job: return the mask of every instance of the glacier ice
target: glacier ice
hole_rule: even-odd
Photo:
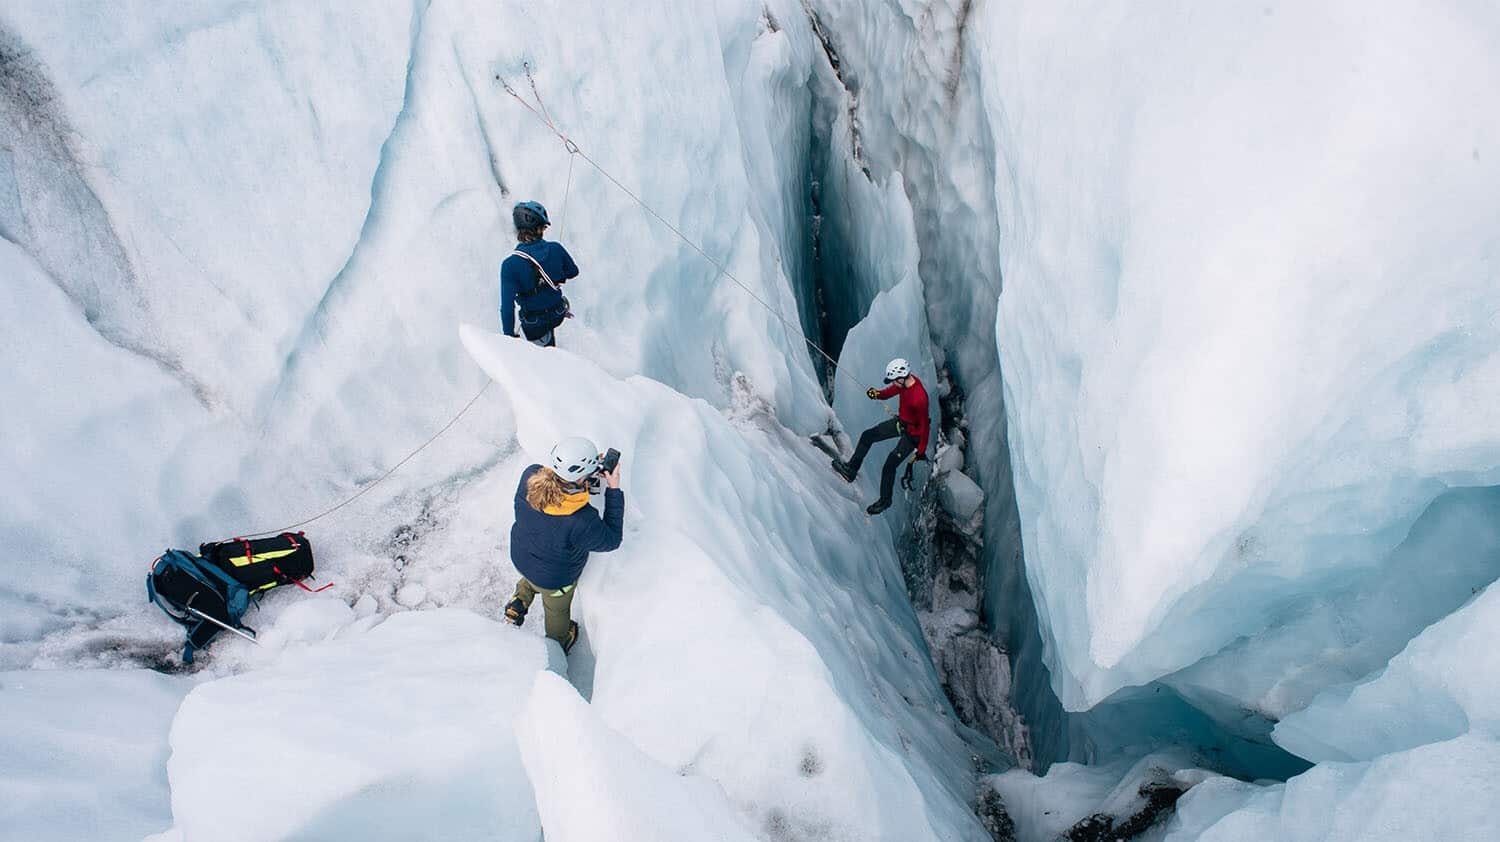
[[[755,838],[743,825],[722,790],[709,779],[666,767],[645,755],[628,739],[610,729],[568,683],[558,676],[540,675],[533,685],[529,699],[516,724],[516,736],[548,838],[560,842],[590,842],[602,839],[650,839],[665,842],[698,842],[702,840],[749,842]],[[576,799],[580,792],[590,793],[587,809],[581,809]],[[767,827],[783,826],[787,819],[768,818]]]
[[[14,5],[0,17],[0,299],[9,317],[0,345],[0,397],[8,407],[0,470],[18,490],[0,505],[11,575],[0,586],[0,667],[170,666],[173,635],[138,597],[143,566],[159,547],[283,524],[368,485],[490,382],[471,414],[388,482],[317,526],[321,573],[340,584],[340,601],[271,594],[257,616],[264,646],[217,644],[179,718],[173,769],[199,766],[212,744],[200,717],[236,686],[290,706],[289,683],[337,678],[361,658],[390,664],[392,685],[416,665],[411,641],[463,631],[522,657],[510,709],[532,692],[621,752],[577,759],[639,770],[641,785],[772,838],[831,829],[859,838],[976,838],[972,755],[938,682],[969,674],[1026,716],[1038,757],[1113,760],[1002,776],[1023,837],[1120,800],[1142,779],[1140,760],[1291,778],[1262,786],[1211,777],[1182,799],[1173,839],[1485,833],[1495,738],[1483,670],[1463,666],[1495,623],[1486,587],[1500,571],[1496,235],[1495,12],[1461,1],[1385,9],[1277,2],[1223,10],[851,0],[701,6],[664,0],[651,14],[599,0],[554,8],[459,1],[348,9],[339,3]],[[493,613],[512,585],[502,521],[515,478],[560,425],[628,445],[634,549],[592,566],[576,607],[588,635],[569,666],[577,696],[544,671],[546,643],[443,606]],[[885,415],[855,387],[900,353],[930,385],[949,374],[968,400],[967,467],[867,522],[874,472],[853,490],[834,480],[807,435],[858,432]],[[544,361],[459,322],[491,318],[510,201],[541,198],[582,266],[562,354]],[[968,594],[910,612],[891,542],[935,506],[989,562],[983,607]],[[115,714],[159,736],[189,680],[65,671],[51,700],[117,689]],[[671,234],[504,95],[499,76],[536,101],[600,163],[728,268],[735,280]],[[312,747],[412,775],[410,742],[382,755],[366,742],[398,712],[380,710]],[[377,831],[370,795],[331,788],[299,826]],[[546,823],[521,784],[562,757],[521,758],[508,744],[495,760],[522,824]],[[165,826],[162,779],[142,773],[119,816],[135,836]],[[196,838],[208,814],[184,770],[173,839]],[[30,704],[0,735],[35,758],[25,728],[44,708]],[[118,765],[159,770],[159,743],[120,749]],[[801,335],[841,351],[835,381]],[[536,397],[576,382],[576,405]],[[1422,800],[1461,769],[1481,776]],[[103,813],[47,806],[81,823]],[[980,624],[1013,646],[1008,664]],[[17,793],[43,779],[6,772]],[[619,791],[620,821],[642,820]],[[1151,754],[1173,740],[1193,756]],[[502,821],[478,809],[454,821]]]
[[[1500,590],[1492,585],[1462,608],[1422,632],[1376,676],[1360,684],[1327,690],[1306,707],[1278,722],[1272,737],[1285,748],[1319,763],[1285,783],[1262,788],[1227,779],[1214,779],[1184,796],[1169,839],[1248,839],[1491,838],[1500,832],[1500,816],[1495,813],[1496,773],[1500,771],[1500,720],[1496,707],[1496,663],[1492,644],[1500,603]]]
[[[1016,704],[1030,722],[1036,754],[1045,760],[1067,755],[1066,725],[1050,684],[1031,595],[1022,564],[1022,543],[1007,436],[1007,413],[999,373],[1000,359],[994,339],[997,300],[1002,287],[1002,250],[1008,229],[1001,227],[996,188],[1005,163],[997,154],[996,110],[984,91],[987,80],[980,43],[1004,37],[1005,12],[965,0],[821,0],[808,5],[839,64],[839,82],[846,93],[857,137],[837,136],[837,140],[858,148],[861,164],[876,183],[899,176],[910,205],[924,312],[939,365],[948,369],[969,404],[968,471],[985,491],[984,540],[987,625],[997,637],[1006,641],[1016,668]],[[867,299],[871,291],[848,290]]]
[[[1493,645],[1496,628],[1500,628],[1500,587],[1492,585],[1470,603],[1419,634],[1373,678],[1357,685],[1336,687],[1318,696],[1306,707],[1281,720],[1271,734],[1277,743],[1300,756],[1316,761],[1363,761],[1475,732],[1500,740],[1500,649]]]
[[[337,4],[301,4],[294,13],[224,2],[182,12],[148,5],[6,9],[4,31],[31,56],[69,130],[58,161],[19,156],[4,169],[24,190],[0,197],[7,306],[32,315],[5,334],[2,389],[27,411],[0,455],[33,492],[0,508],[0,524],[20,565],[0,595],[7,613],[0,655],[12,665],[58,666],[169,643],[140,597],[140,575],[156,548],[287,523],[363,487],[422,441],[485,383],[452,328],[494,313],[495,265],[509,244],[508,203],[523,197],[546,201],[583,268],[556,371],[515,393],[492,387],[462,422],[389,481],[315,527],[321,569],[362,620],[273,593],[255,617],[266,645],[226,639],[211,652],[174,737],[178,837],[192,838],[218,802],[195,791],[190,772],[212,747],[203,718],[234,705],[234,687],[281,706],[314,662],[332,676],[362,657],[406,672],[417,619],[365,625],[400,609],[462,606],[493,612],[515,579],[504,559],[504,502],[521,470],[557,422],[590,427],[604,404],[618,407],[614,442],[629,446],[639,554],[594,569],[578,602],[593,673],[573,676],[606,724],[671,770],[695,760],[752,825],[844,827],[856,837],[981,838],[971,810],[974,760],[927,661],[884,524],[869,530],[858,501],[805,439],[835,420],[796,323],[808,317],[806,218],[785,198],[806,195],[811,76],[829,81],[800,4],[714,9],[668,3],[657,17],[605,2],[554,8],[457,2],[371,8],[350,19]],[[846,366],[879,372],[895,339],[930,373],[912,233],[898,177],[851,187],[863,214],[841,248],[850,267],[873,278],[896,335],[855,343]],[[527,66],[547,109],[592,157],[715,256],[775,312],[764,310],[535,123],[497,84],[502,75],[530,97]],[[409,751],[362,744],[374,719],[336,730],[322,708],[316,720],[371,763],[404,775]],[[118,243],[78,260],[80,236],[42,224],[59,207],[90,193],[87,237]],[[313,809],[335,818],[370,801],[329,777]],[[576,407],[537,407],[535,396],[576,375],[593,385]],[[319,764],[338,753],[301,730]],[[674,615],[639,606],[686,606],[690,635]],[[689,477],[686,512],[671,507]]]
[[[168,825],[171,820],[165,763],[167,752],[166,736],[178,703],[193,686],[187,679],[136,669],[132,670],[37,670],[0,672],[0,838],[20,840],[75,839],[135,841]]]
[[[1496,25],[1494,9],[1454,2],[1438,12],[1404,5],[1374,17],[1340,4],[1272,4],[1183,17],[1172,10],[1118,7],[1098,16],[1060,5],[988,9],[979,60],[1002,159],[997,189],[1005,286],[996,323],[1027,558],[1059,697],[1073,711],[1091,707],[1122,688],[1165,678],[1196,703],[1229,718],[1248,710],[1274,720],[1304,704],[1321,688],[1352,679],[1326,641],[1367,602],[1409,580],[1396,550],[1423,512],[1451,488],[1500,484],[1500,421],[1492,391],[1500,371],[1500,295],[1494,281],[1500,162],[1480,151],[1496,143],[1500,114],[1486,105],[1500,65],[1479,32]],[[1451,567],[1435,554],[1415,573],[1460,588],[1487,583],[1495,568]],[[1449,602],[1412,616],[1407,636],[1456,607]],[[1395,652],[1398,642],[1363,658],[1367,670]],[[1342,645],[1361,647],[1361,631]]]
[[[926,658],[891,541],[849,543],[847,536],[867,529],[861,501],[827,469],[827,458],[811,444],[775,423],[764,404],[750,400],[727,415],[642,376],[617,380],[597,364],[568,352],[544,351],[466,326],[463,343],[509,397],[524,450],[542,454],[560,430],[571,430],[623,451],[627,529],[621,549],[589,562],[573,606],[596,660],[589,702],[605,723],[671,769],[690,768],[715,780],[757,827],[785,822],[797,827],[829,827],[857,838],[983,838],[972,812],[972,757]],[[571,403],[533,400],[546,383],[566,383],[590,399]]]
[[[1374,839],[1491,839],[1500,833],[1500,818],[1495,811],[1495,780],[1500,771],[1500,743],[1489,737],[1469,735],[1355,763],[1325,762],[1283,784],[1260,787],[1226,778],[1213,778],[1196,786],[1180,799],[1164,839],[1173,842],[1238,842],[1251,839],[1275,839],[1290,842],[1351,842]]]
[[[453,324],[493,313],[498,259],[509,246],[508,203],[524,194],[550,203],[585,272],[570,291],[578,314],[563,343],[598,347],[617,373],[642,371],[727,407],[735,371],[745,373],[785,422],[808,434],[826,429],[830,416],[801,340],[581,161],[565,197],[570,155],[501,90],[497,74],[527,88],[522,63],[529,63],[550,112],[601,162],[795,323],[797,305],[786,274],[800,248],[791,218],[770,220],[749,208],[772,204],[757,168],[772,141],[740,144],[724,44],[760,44],[758,69],[776,85],[758,94],[777,108],[801,95],[804,74],[786,32],[760,34],[758,9],[698,15],[681,3],[669,49],[653,19],[606,2],[557,10],[450,3],[381,6],[350,18],[339,4],[299,4],[295,14],[225,3],[176,12],[152,5],[7,8],[5,36],[33,60],[61,123],[44,124],[7,111],[7,125],[28,138],[53,124],[64,136],[74,182],[52,174],[51,152],[14,147],[6,169],[19,190],[2,194],[7,277],[25,280],[7,306],[32,315],[6,332],[4,392],[39,405],[19,418],[0,459],[33,493],[0,511],[27,574],[5,603],[29,614],[28,628],[64,628],[77,608],[104,624],[133,610],[119,599],[149,552],[234,531],[276,528],[373,478],[434,431],[485,382],[453,339]],[[328,562],[364,578],[399,526],[463,509],[466,488],[491,474],[503,410],[483,399],[466,421],[360,506],[323,525]],[[47,224],[87,192],[98,198],[85,233]],[[77,243],[114,238],[124,270],[104,271]],[[667,72],[643,89],[640,67],[725,68],[719,72]],[[463,599],[474,589],[426,585],[433,601]],[[37,652],[5,643],[4,663],[24,666]],[[468,580],[489,557],[463,551]],[[69,553],[108,543],[76,563]]]

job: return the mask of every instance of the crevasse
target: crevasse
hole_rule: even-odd
[[[0,469],[19,492],[0,505],[10,571],[0,592],[0,694],[25,722],[0,729],[0,826],[101,838],[223,839],[222,803],[201,784],[221,739],[250,747],[234,772],[243,788],[270,786],[287,751],[315,784],[295,810],[239,819],[241,839],[483,833],[594,839],[645,826],[679,838],[1030,838],[1146,824],[1161,838],[1482,838],[1493,834],[1494,689],[1469,655],[1494,628],[1488,605],[1500,564],[1496,242],[1495,12],[1463,1],[1370,10],[1332,2],[1186,11],[1125,5],[843,2],[502,5],[438,0],[411,6],[10,7],[0,14],[0,248],[7,326],[0,389],[8,413]],[[996,648],[943,646],[913,579],[934,501],[916,494],[874,522],[859,513],[874,489],[833,479],[819,449],[884,417],[857,389],[897,353],[963,398],[965,480],[933,484],[949,517],[982,490],[982,557],[983,618],[1008,670],[977,668]],[[167,677],[175,635],[139,599],[141,570],[159,548],[280,525],[363,487],[439,427],[489,379],[495,382],[471,414],[396,476],[316,528],[321,574],[340,583],[339,598],[265,600],[260,649],[224,640],[200,672]],[[510,587],[507,503],[517,475],[556,437],[577,432],[627,452],[627,548],[590,565],[577,605],[587,642],[566,665],[539,638],[490,620]],[[583,269],[560,354],[544,354],[489,334],[511,202],[541,198]],[[956,717],[942,681],[1005,672],[1040,775],[1016,769]],[[608,170],[733,273],[765,308],[542,129],[499,88],[498,76],[530,95]],[[133,737],[51,773],[34,761],[109,735],[99,722],[130,723]],[[572,771],[598,784],[595,812],[579,813],[562,780]],[[261,739],[248,709],[298,724]],[[420,804],[400,818],[381,810],[402,791]],[[837,378],[803,336],[839,355]],[[48,710],[81,715],[36,729]]]

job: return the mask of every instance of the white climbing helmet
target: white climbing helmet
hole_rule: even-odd
[[[571,437],[558,442],[550,452],[550,468],[563,480],[570,483],[578,483],[597,472],[600,466],[599,453],[593,442],[581,437]]]
[[[888,363],[885,372],[885,383],[891,383],[903,379],[910,375],[910,367],[908,361],[902,358],[895,358]]]

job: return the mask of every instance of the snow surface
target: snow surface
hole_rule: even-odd
[[[192,687],[191,681],[143,670],[0,671],[0,840],[128,840],[134,842],[171,824],[166,766],[168,729],[179,702]]]
[[[516,733],[548,839],[558,842],[589,842],[607,840],[748,842],[754,838],[743,825],[721,789],[710,780],[668,768],[642,753],[630,740],[604,725],[595,711],[561,677],[543,675],[534,683],[529,700],[516,724]],[[580,794],[588,793],[586,809],[580,809]]]
[[[1224,780],[1194,766],[1178,749],[1150,754],[1137,760],[1122,759],[1099,765],[1090,765],[1068,762],[1054,764],[1043,777],[1019,768],[986,779],[985,784],[1001,795],[1015,824],[1017,842],[1048,842],[1067,837],[1068,831],[1091,816],[1107,816],[1116,823],[1131,818],[1147,806],[1142,791],[1145,786],[1163,786],[1185,790],[1207,779]],[[1165,838],[1167,822],[1159,819],[1146,833],[1129,837],[1147,842]]]
[[[460,609],[397,613],[369,629],[339,600],[316,599],[304,603],[299,617],[284,613],[268,646],[244,654],[266,665],[197,686],[185,699],[172,725],[169,772],[174,828],[163,838],[180,842],[325,838],[414,839],[437,832],[448,838],[529,839],[541,829],[527,776],[520,762],[513,723],[540,671],[564,669],[561,649],[535,636]],[[245,793],[280,794],[264,809],[246,809]],[[288,640],[310,634],[314,640]]]

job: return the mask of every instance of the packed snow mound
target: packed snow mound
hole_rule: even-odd
[[[1317,697],[1310,706],[1279,722],[1273,731],[1274,741],[1300,756],[1313,760],[1363,761],[1422,745],[1472,733],[1500,739],[1500,647],[1495,646],[1496,630],[1500,628],[1500,586],[1491,586],[1470,604],[1421,633],[1379,675],[1364,684],[1331,690]]]
[[[541,675],[532,687],[530,698],[516,723],[517,739],[536,797],[543,832],[551,842],[746,842],[754,840],[719,787],[701,776],[679,772],[649,758],[626,738],[611,729],[561,676]],[[580,795],[587,792],[587,807],[581,808]]]
[[[999,794],[1014,825],[1016,842],[1054,842],[1059,839],[1158,839],[1179,794],[1204,780],[1218,777],[1195,766],[1183,751],[1173,750],[1150,754],[1137,760],[1118,760],[1096,766],[1069,762],[1053,764],[1043,777],[1019,768],[985,779],[984,784]],[[1107,835],[1113,829],[1119,836]]]
[[[1068,709],[1086,709],[1123,687],[1143,684],[1212,658],[1177,689],[1206,707],[1278,717],[1301,707],[1326,686],[1358,678],[1341,661],[1347,648],[1366,672],[1399,649],[1399,640],[1359,654],[1369,630],[1359,617],[1335,646],[1330,637],[1361,604],[1425,576],[1461,588],[1488,583],[1440,555],[1423,559],[1415,574],[1391,555],[1420,516],[1451,487],[1500,485],[1500,283],[1496,282],[1500,180],[1500,112],[1491,105],[1500,59],[1492,44],[1500,10],[1483,4],[1402,5],[1372,16],[1361,6],[1330,2],[1254,4],[1189,16],[1164,7],[1121,6],[1102,13],[1087,4],[986,5],[972,24],[986,34],[974,40],[1003,163],[997,188],[1005,285],[996,322],[1030,582],[1037,597],[1056,689]],[[1439,600],[1404,625],[1407,638],[1457,606]],[[1266,638],[1276,657],[1253,658]]]
[[[1396,842],[1415,839],[1476,840],[1500,838],[1500,814],[1495,809],[1500,767],[1500,743],[1489,737],[1469,735],[1358,763],[1325,762],[1283,784],[1261,787],[1227,778],[1215,778],[1195,786],[1178,802],[1165,842],[1238,842],[1273,839],[1288,842]]]
[[[171,819],[165,762],[167,732],[179,704],[192,685],[189,680],[141,670],[0,671],[0,797],[0,838],[7,840],[93,840],[100,842],[135,842],[170,825]]]
[[[185,699],[172,725],[169,775],[174,829],[165,839],[261,842],[314,838],[413,839],[437,833],[445,838],[531,839],[540,828],[531,791],[517,748],[512,724],[539,672],[561,667],[561,650],[536,637],[461,609],[399,613],[366,630],[341,603],[327,599],[324,615],[343,610],[345,625],[322,624],[309,613],[300,619],[282,618],[282,637],[294,635],[289,625],[317,623],[328,639],[287,645],[275,651],[264,666],[198,686]],[[245,793],[282,793],[272,809],[245,810]]]
[[[509,399],[522,449],[540,459],[560,436],[579,435],[621,451],[626,533],[620,550],[593,556],[580,581],[573,610],[595,659],[590,700],[596,716],[659,764],[717,782],[747,825],[770,837],[816,833],[856,839],[985,839],[973,813],[973,756],[941,691],[905,593],[898,559],[889,540],[850,540],[869,531],[860,498],[827,467],[827,457],[804,438],[780,426],[747,385],[743,402],[725,413],[642,376],[617,379],[599,365],[566,349],[546,350],[512,339],[465,327],[463,342]],[[561,386],[574,400],[544,399]]]

